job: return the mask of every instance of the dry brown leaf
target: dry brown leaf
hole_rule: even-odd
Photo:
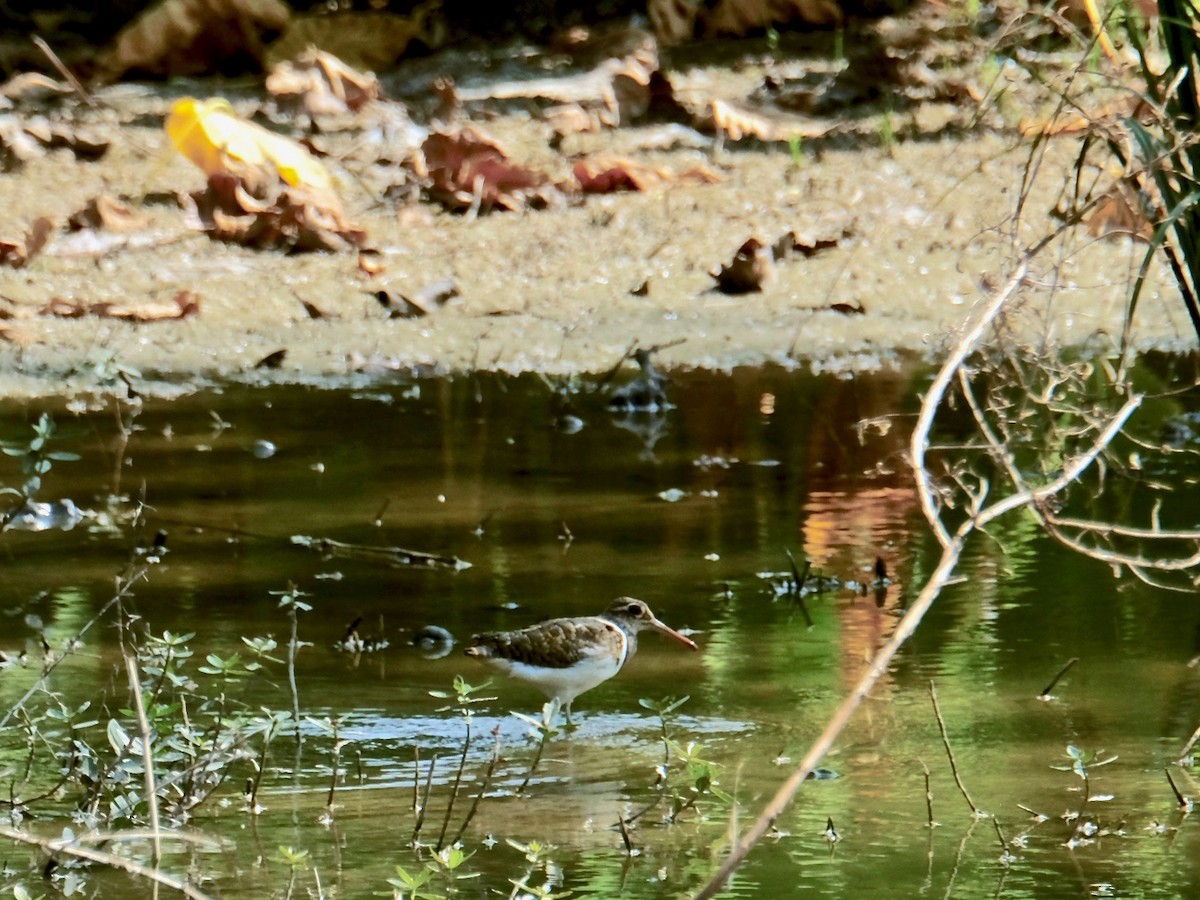
[[[164,0],[146,10],[122,30],[98,60],[96,78],[101,81],[112,81],[131,71],[164,76],[209,74],[238,59],[261,69],[264,38],[283,30],[291,19],[291,10],[280,0]]]
[[[27,346],[33,342],[32,336],[26,331],[6,321],[0,321],[0,340],[19,346]]]
[[[1137,240],[1148,242],[1153,238],[1154,227],[1147,219],[1136,199],[1137,185],[1127,180],[1121,180],[1114,184],[1099,201],[1086,220],[1088,233],[1094,237],[1132,237]]]
[[[535,79],[518,79],[490,84],[483,88],[457,90],[458,101],[491,101],[524,98],[548,100],[564,104],[548,113],[560,134],[626,125],[646,115],[651,107],[675,103],[669,81],[661,74],[657,42],[651,34],[642,29],[626,28],[607,37],[602,46],[613,51],[590,69],[567,76]]]
[[[1052,136],[1085,132],[1099,124],[1117,122],[1133,117],[1144,123],[1150,121],[1154,115],[1154,111],[1140,96],[1124,97],[1104,105],[1093,111],[1065,111],[1053,114],[1045,119],[1027,117],[1020,120],[1018,127],[1023,137]]]
[[[730,263],[721,265],[719,271],[709,273],[717,282],[717,289],[726,294],[740,294],[761,291],[764,285],[773,277],[774,271],[771,250],[758,237],[751,237],[740,246]]]
[[[811,258],[821,251],[837,247],[842,240],[853,233],[853,226],[848,221],[839,228],[832,229],[826,228],[821,234],[810,230],[802,231],[794,229],[781,236],[772,246],[774,260],[779,260],[789,253],[796,252],[807,258]]]
[[[415,292],[404,293],[393,286],[386,286],[376,291],[376,298],[384,308],[388,310],[390,318],[414,318],[427,316],[434,313],[451,300],[460,296],[456,283],[447,279],[430,284]]]
[[[12,114],[0,115],[0,171],[11,171],[21,167],[26,162],[44,155],[45,150],[41,143],[27,132],[19,118]]]
[[[197,226],[215,239],[251,247],[297,251],[328,250],[337,251],[363,246],[367,235],[345,217],[339,205],[331,206],[323,193],[315,193],[302,186],[279,185],[270,196],[259,198],[247,192],[235,176],[218,174],[209,177],[207,188],[181,198],[181,202]]]
[[[299,59],[310,47],[330,53],[354,68],[367,71],[376,71],[391,67],[415,39],[431,49],[439,48],[445,39],[445,24],[440,14],[441,0],[427,0],[405,15],[382,11],[349,11],[295,18],[281,37],[266,49],[267,66],[272,67],[284,61]]]
[[[185,318],[199,313],[200,297],[192,291],[181,290],[171,301],[133,305],[100,301],[91,303],[54,297],[39,311],[41,315],[63,318],[78,318],[94,316],[138,323]]]
[[[360,273],[367,277],[375,277],[386,271],[386,264],[378,250],[374,248],[362,248],[358,255],[357,266]]]
[[[88,202],[87,206],[68,217],[67,226],[72,232],[87,229],[103,229],[120,232],[136,230],[144,227],[146,223],[145,217],[135,211],[130,207],[107,194],[99,194]]]
[[[60,122],[52,122],[41,116],[22,118],[12,114],[0,115],[0,171],[10,171],[19,167],[29,160],[43,156],[46,150],[65,146],[81,159],[97,159],[107,153],[109,142],[84,128],[79,128]]]
[[[310,49],[304,53],[295,61],[284,61],[273,68],[265,81],[267,90],[281,105],[301,106],[310,117],[339,114],[356,111],[380,96],[378,81],[373,74],[363,74],[351,68],[335,56],[326,52]]]
[[[498,208],[512,210],[520,209],[532,203],[544,203],[553,188],[545,174],[511,162],[503,149],[491,139],[475,129],[463,128],[453,132],[433,131],[425,140],[411,161],[412,170],[421,178],[427,180],[430,195],[449,208],[457,210]]]
[[[695,37],[744,36],[758,29],[795,23],[819,26],[839,25],[845,17],[836,0],[716,0],[715,4],[700,0],[649,0],[649,16],[656,35],[665,44],[675,44],[690,40]]]
[[[844,18],[841,8],[835,0],[719,0],[713,8],[704,10],[702,21],[702,33],[704,37],[744,36],[758,29],[795,23],[820,26],[832,26],[840,24]]]
[[[711,103],[712,122],[714,129],[728,140],[737,141],[745,137],[752,137],[765,142],[783,142],[798,138],[811,138],[823,136],[829,132],[832,126],[825,122],[805,122],[768,110],[753,110],[718,98]]]
[[[53,79],[41,73],[33,72],[17,73],[0,86],[0,95],[11,100],[24,103],[37,103],[71,94],[73,89],[67,84]]]
[[[702,4],[696,0],[649,0],[648,11],[652,27],[657,38],[665,45],[679,44],[695,38]]]
[[[16,239],[0,239],[0,265],[6,265],[13,268],[22,268],[44,248],[55,228],[53,220],[44,215],[33,220],[22,238]]]
[[[644,191],[670,184],[709,184],[721,181],[720,174],[700,165],[678,173],[662,168],[653,168],[630,159],[614,156],[600,156],[579,160],[573,164],[573,173],[583,193],[608,193],[625,190]]]
[[[24,121],[23,126],[28,134],[50,149],[64,147],[72,151],[77,158],[94,160],[103,156],[109,148],[109,140],[86,129],[62,122],[53,122],[39,115]]]

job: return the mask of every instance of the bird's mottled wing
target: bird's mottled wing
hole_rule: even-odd
[[[483,655],[549,668],[568,668],[586,658],[610,651],[620,644],[622,637],[618,628],[612,624],[599,619],[575,620],[565,618],[552,620],[519,631],[483,633],[474,637],[473,646],[484,650]]]

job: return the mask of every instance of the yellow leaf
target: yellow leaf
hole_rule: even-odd
[[[325,167],[301,145],[238,117],[227,100],[219,97],[201,101],[187,96],[175,102],[165,124],[166,133],[176,149],[208,175],[225,174],[236,176],[253,189],[261,186],[273,176],[290,186],[325,192],[333,191],[332,181]]]

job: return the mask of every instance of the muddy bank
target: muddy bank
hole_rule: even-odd
[[[631,346],[671,345],[658,356],[662,366],[725,369],[771,363],[850,372],[892,366],[913,353],[934,359],[1012,256],[1015,210],[1031,147],[998,109],[973,116],[973,130],[946,127],[952,113],[933,103],[858,124],[857,134],[801,144],[713,145],[712,139],[681,125],[648,125],[573,136],[552,152],[550,126],[526,110],[507,110],[484,124],[520,158],[561,169],[570,155],[610,151],[676,170],[703,164],[721,174],[720,183],[573,199],[542,210],[463,217],[426,202],[381,202],[358,180],[353,164],[333,165],[346,206],[380,252],[395,289],[415,293],[440,280],[453,280],[459,296],[429,316],[397,319],[381,305],[352,253],[287,254],[219,243],[188,229],[174,193],[203,186],[203,175],[171,150],[160,124],[175,97],[223,92],[218,84],[116,85],[100,93],[100,109],[76,114],[118,136],[111,150],[99,161],[81,161],[61,150],[0,178],[6,236],[15,236],[37,216],[67,217],[101,192],[135,199],[151,224],[140,232],[98,244],[64,232],[24,269],[0,268],[0,299],[8,328],[0,349],[0,395],[17,396],[123,391],[122,372],[149,394],[190,390],[212,381],[337,383],[423,371],[594,373],[610,369]],[[1119,332],[1130,284],[1145,251],[1125,238],[1096,240],[1077,227],[1042,257],[1016,329],[1030,338],[1077,346]],[[812,234],[832,244],[811,256],[790,254],[761,293],[731,296],[717,292],[711,274],[752,234],[769,243],[790,231]],[[1062,224],[1052,215],[1077,154],[1077,138],[1051,140],[1014,234],[1024,244]],[[1136,325],[1138,347],[1189,348],[1195,341],[1175,290],[1156,264]],[[61,318],[40,313],[52,298],[85,305],[168,302],[182,290],[200,297],[200,313],[180,320],[132,324],[95,315]],[[733,95],[761,77],[750,56],[736,65],[692,66],[680,81]],[[241,110],[258,108],[255,90],[239,84]],[[268,355],[286,350],[277,368],[255,367]]]

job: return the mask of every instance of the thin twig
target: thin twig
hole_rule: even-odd
[[[1181,759],[1187,758],[1198,741],[1200,741],[1200,726],[1198,726],[1185,744],[1179,755],[1180,760]]]
[[[65,65],[44,39],[34,34],[30,39],[43,53],[72,89],[88,106],[94,109],[98,108],[98,104],[74,74]]]
[[[471,720],[469,716],[465,721],[466,731],[459,763],[447,805],[435,851],[441,851],[445,845],[445,839],[453,809],[459,794],[467,757],[471,741]]]
[[[431,794],[433,777],[438,757],[436,753],[431,759],[426,779],[424,794],[419,806],[415,820],[412,841],[412,845],[417,846],[419,835],[422,829]]]
[[[977,818],[984,818],[987,814],[979,809],[970,796],[960,775],[951,745],[949,741],[946,725],[940,709],[934,682],[930,680],[929,685],[929,692],[944,747],[948,757],[953,777],[960,792]]]
[[[1192,806],[1192,801],[1181,793],[1174,780],[1169,769],[1164,769],[1165,774],[1179,806],[1185,810],[1190,810]]]
[[[7,827],[0,826],[0,837],[14,841],[37,846],[52,855],[60,853],[103,864],[176,890],[194,900],[209,900],[208,896],[186,882],[128,859],[101,851],[76,845],[73,840],[44,838],[29,834]]]
[[[492,732],[495,739],[494,751],[480,787],[467,814],[464,818],[457,833],[452,841],[451,845],[457,844],[462,838],[469,824],[474,817],[483,798],[491,783],[495,769],[500,759],[501,742],[500,737],[500,726],[496,725]]]
[[[625,848],[627,857],[632,857],[634,854],[634,850],[625,818],[624,813],[619,811],[617,823]]]
[[[161,862],[162,854],[158,798],[154,768],[150,729],[142,696],[139,668],[136,659],[132,656],[125,657],[130,685],[134,700],[142,743],[145,788],[152,834],[153,863],[156,869]]]
[[[1011,854],[1010,847],[1003,834],[997,819],[998,818],[992,817],[992,821],[998,839],[1005,854]]]
[[[1079,657],[1071,657],[1061,668],[1041,692],[1039,696],[1043,698],[1048,697],[1053,689],[1066,673],[1079,661]]]
[[[922,759],[920,762],[923,773],[926,805],[927,807],[927,826],[931,829],[937,826],[938,823],[934,820],[933,804],[933,794],[931,784],[931,774],[929,769]]]

